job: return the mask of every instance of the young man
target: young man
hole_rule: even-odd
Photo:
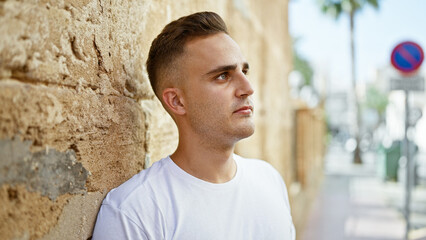
[[[235,144],[240,140],[254,133],[252,94],[253,90],[247,78],[249,66],[242,54],[239,47],[228,34],[225,23],[217,14],[210,12],[200,12],[181,18],[167,25],[152,44],[147,63],[147,67],[151,83],[155,93],[178,127],[179,135],[179,145],[174,153],[154,164],[109,193],[101,206],[94,232],[93,239],[178,239],[186,240],[201,239],[234,240],[238,239],[275,240],[295,240],[295,233],[292,221],[286,187],[279,173],[267,163],[261,160],[245,159],[233,153]]]

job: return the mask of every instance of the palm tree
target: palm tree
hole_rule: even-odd
[[[363,9],[367,5],[369,5],[377,9],[378,9],[379,5],[379,0],[318,0],[321,8],[322,12],[332,15],[337,20],[341,15],[346,14],[349,16],[350,28],[350,38],[351,60],[351,79],[353,90],[353,105],[355,113],[356,119],[353,124],[353,133],[357,143],[356,148],[354,152],[354,156],[353,163],[362,163],[359,145],[360,139],[360,124],[361,120],[359,103],[356,89],[356,85],[355,58],[355,40],[354,35],[355,23],[355,19],[356,13]]]

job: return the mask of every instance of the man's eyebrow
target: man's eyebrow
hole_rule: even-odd
[[[217,67],[210,71],[205,74],[206,75],[208,75],[221,72],[232,70],[234,70],[236,69],[238,65],[237,64],[233,64],[231,65],[226,65]],[[244,62],[243,65],[243,69],[245,69],[245,70],[249,69],[249,64],[246,62]]]

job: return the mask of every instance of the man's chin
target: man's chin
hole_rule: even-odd
[[[242,139],[247,138],[254,134],[255,127],[253,123],[249,124],[241,128],[239,132],[239,138]]]

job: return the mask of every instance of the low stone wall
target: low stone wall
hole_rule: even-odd
[[[291,199],[293,200],[292,205],[293,218],[299,237],[302,235],[312,204],[316,197],[323,178],[324,160],[326,145],[326,133],[325,114],[323,102],[316,107],[312,108],[308,107],[305,103],[299,101],[295,101],[293,106],[294,112],[294,142],[293,175],[292,188],[290,192]]]

